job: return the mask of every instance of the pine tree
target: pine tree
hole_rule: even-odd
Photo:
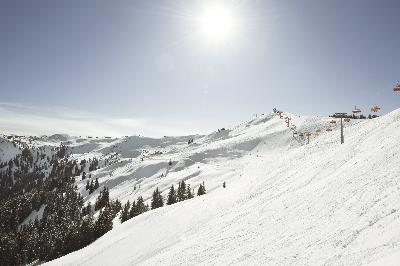
[[[95,179],[94,190],[95,190],[100,187],[99,186],[98,178]]]
[[[138,211],[137,206],[135,201],[133,201],[131,207],[130,211],[129,212],[129,218],[132,218],[138,215]]]
[[[206,194],[206,191],[205,186],[203,181],[202,185],[201,183],[198,189],[197,195],[200,196]]]
[[[121,213],[120,218],[121,223],[122,223],[129,219],[130,204],[129,199],[128,201],[124,206]]]
[[[122,206],[121,202],[117,199],[115,201],[111,201],[111,203],[110,204],[114,213],[114,215],[115,215],[122,210]]]
[[[79,248],[82,248],[86,246],[91,243],[94,239],[94,223],[93,212],[90,211],[83,219],[83,220],[80,227],[80,234],[79,232],[80,238],[80,243]],[[87,205],[90,206],[90,203]]]
[[[95,238],[99,238],[100,237],[110,230],[111,230],[113,226],[113,221],[112,223],[113,218],[111,210],[109,206],[108,206],[103,210],[101,210],[98,218],[95,224],[94,228],[94,232]]]
[[[107,187],[104,187],[102,191],[100,191],[100,193],[96,200],[95,205],[95,210],[98,210],[104,207],[109,205],[109,191]]]
[[[186,185],[184,181],[182,180],[179,184],[177,194],[177,199],[178,201],[182,201],[186,200]]]
[[[93,193],[95,189],[94,187],[94,183],[93,180],[92,180],[89,187],[89,194]]]
[[[163,200],[163,198],[160,192],[159,191],[158,186],[155,191],[153,193],[151,205],[151,209],[154,209],[162,207],[164,205]]]
[[[141,214],[148,211],[149,209],[148,205],[146,205],[145,206],[144,201],[142,196],[139,196],[137,200],[137,205],[138,213]]]
[[[82,179],[83,181],[86,177],[86,173],[84,171],[82,174]]]
[[[90,185],[89,180],[87,180],[86,189],[87,190],[91,189],[90,188]]]
[[[223,184],[223,188],[226,188],[226,182],[224,180]]]
[[[186,195],[187,199],[191,199],[195,196],[192,194],[191,188],[189,183],[187,186]]]
[[[89,201],[86,207],[85,205],[82,209],[82,217],[84,217],[85,216],[93,213],[92,211],[92,207],[90,201]]]
[[[176,192],[173,185],[171,185],[167,200],[167,205],[171,205],[177,202],[177,199]]]

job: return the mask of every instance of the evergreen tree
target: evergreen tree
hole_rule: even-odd
[[[132,204],[131,208],[129,212],[129,218],[132,218],[138,215],[139,215],[137,206],[135,201],[133,201]]]
[[[98,210],[104,207],[109,205],[109,191],[107,187],[104,187],[102,191],[100,191],[100,193],[96,200],[95,205],[95,210]]]
[[[80,234],[79,232],[80,238],[80,247],[84,247],[90,244],[94,239],[94,222],[93,213],[91,210],[83,219],[80,229]]]
[[[86,173],[84,171],[82,174],[82,179],[83,181],[86,177]]]
[[[101,210],[98,218],[95,224],[94,229],[94,235],[96,239],[100,237],[110,230],[111,230],[113,226],[113,221],[112,223],[113,218],[112,211],[110,207],[111,206],[105,206],[107,207],[103,209],[105,210]]]
[[[223,184],[223,188],[226,188],[226,182],[224,180]]]
[[[135,205],[137,205],[138,213],[141,214],[148,211],[149,209],[148,205],[146,205],[145,206],[144,201],[142,196],[139,196],[137,200],[137,204]],[[162,201],[162,196],[161,199]]]
[[[95,190],[100,187],[99,186],[98,178],[95,179],[94,190]]]
[[[167,205],[171,205],[177,202],[177,199],[176,192],[173,185],[171,185],[167,200]]]
[[[192,194],[191,188],[189,183],[187,186],[186,195],[187,199],[191,199],[195,196]]]
[[[178,188],[177,195],[177,199],[178,201],[182,201],[186,200],[186,185],[184,181],[183,180],[179,183]]]
[[[206,191],[205,186],[203,181],[202,185],[201,183],[198,189],[197,195],[200,196],[206,194]]]
[[[93,214],[92,207],[90,202],[88,202],[87,206],[82,208],[82,217],[87,216],[85,215]]]
[[[121,213],[120,218],[121,223],[122,223],[129,219],[130,204],[129,199],[128,201],[124,206]]]
[[[26,265],[35,260],[48,261],[59,257],[88,245],[100,236],[112,228],[112,220],[121,209],[121,203],[117,200],[110,202],[108,190],[102,191],[97,203],[97,207],[102,210],[95,224],[91,205],[83,206],[83,200],[77,190],[74,177],[80,175],[84,168],[84,164],[80,169],[75,160],[69,160],[68,148],[64,145],[52,150],[52,154],[47,156],[45,148],[38,149],[13,144],[22,152],[9,161],[0,161],[0,265]],[[42,206],[46,206],[41,219],[24,226],[19,226],[33,210],[38,211]],[[81,179],[87,179],[86,188],[91,193],[99,186],[99,182],[94,183],[84,172]],[[139,212],[147,211],[148,207],[142,200]],[[42,171],[50,169],[48,176]],[[98,163],[95,159],[94,167],[96,169]]]
[[[139,215],[145,212],[149,209],[147,205],[144,204],[144,201],[142,196],[139,196],[136,202],[134,201],[132,204],[132,206],[129,213],[129,218],[131,218]]]
[[[75,165],[75,169],[74,172],[75,176],[79,176],[80,174],[79,168],[78,165]]]
[[[93,180],[91,180],[89,188],[89,194],[93,193],[95,189],[94,187],[94,183]]]
[[[164,205],[163,200],[163,198],[158,188],[158,186],[155,191],[153,193],[151,205],[151,209],[154,209],[162,207]]]
[[[89,167],[89,172],[93,171],[97,169],[98,169],[98,160],[97,158],[93,158],[93,159],[90,164]]]
[[[114,215],[115,215],[122,210],[122,206],[121,202],[117,199],[115,201],[111,201],[110,204],[112,209],[114,213]]]

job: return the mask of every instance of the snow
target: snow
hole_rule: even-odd
[[[40,210],[33,210],[30,215],[26,218],[25,219],[21,224],[22,225],[27,225],[33,222],[37,219],[39,220],[43,217],[43,213],[46,206],[44,203],[39,209]]]
[[[13,145],[11,141],[10,141],[4,136],[0,135],[0,161],[8,161],[11,159],[12,159],[19,153],[18,148]]]
[[[390,255],[373,262],[367,265],[370,266],[383,266],[381,265],[388,266],[398,266],[400,261],[400,252],[397,252],[397,253]]]
[[[110,189],[110,197],[125,202],[141,196],[147,201],[157,186],[166,197],[170,185],[185,179],[194,189],[204,180],[207,191],[206,195],[151,211],[120,224],[114,219],[114,229],[87,247],[46,264],[49,265],[186,265],[201,264],[224,265],[228,264],[249,265],[393,265],[400,260],[400,166],[399,162],[400,140],[400,109],[380,118],[369,120],[353,120],[345,125],[345,143],[340,145],[340,125],[332,126],[333,132],[325,132],[331,118],[301,117],[285,113],[299,132],[314,132],[321,128],[319,136],[313,134],[308,145],[305,138],[293,137],[293,132],[282,119],[273,114],[261,115],[238,126],[205,136],[168,137],[160,139],[133,137],[117,139],[89,139],[73,137],[66,137],[76,157],[106,156],[112,152],[119,152],[119,162],[104,167],[91,173],[93,177],[99,178],[100,188],[89,196],[85,190],[86,180],[75,179],[86,203],[94,201],[103,185]],[[187,145],[189,138],[194,138],[194,144]],[[225,180],[227,188],[221,188]],[[40,140],[49,145],[48,140]],[[174,163],[168,166],[169,159]]]

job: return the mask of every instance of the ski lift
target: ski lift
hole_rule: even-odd
[[[400,92],[400,82],[397,83],[397,84],[393,89],[394,92]]]
[[[380,107],[375,105],[372,109],[371,107],[371,112],[372,112],[376,113],[381,111],[381,108]]]
[[[333,130],[331,128],[327,128],[326,130],[327,132],[331,132]]]
[[[304,137],[304,134],[302,133],[299,134],[300,137]]]
[[[360,109],[355,106],[353,110],[351,111],[354,113],[361,113],[361,109]]]
[[[333,119],[329,122],[332,124],[336,124],[336,120]]]
[[[345,118],[344,121],[346,122],[350,122],[352,120],[349,118]]]
[[[316,129],[316,133],[320,133],[322,131],[320,129]]]

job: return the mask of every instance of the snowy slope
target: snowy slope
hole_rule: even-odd
[[[75,156],[91,156],[95,154],[106,154],[118,150],[120,157],[119,162],[96,171],[92,174],[99,178],[100,184],[110,187],[110,198],[119,198],[123,203],[140,195],[148,200],[156,185],[166,194],[170,185],[184,179],[194,187],[205,180],[207,195],[148,212],[119,225],[86,248],[52,261],[48,265],[185,265],[197,264],[282,265],[380,265],[380,262],[395,265],[400,251],[400,180],[399,174],[400,126],[400,110],[377,119],[351,122],[345,128],[345,144],[340,145],[338,125],[331,133],[322,130],[330,126],[328,118],[300,117],[288,114],[299,132],[313,132],[322,128],[321,134],[312,136],[307,146],[305,138],[293,137],[293,131],[286,127],[284,120],[272,115],[263,115],[242,124],[235,128],[196,137],[193,144],[187,145],[187,137],[158,139],[147,139],[138,137],[110,140],[69,139],[76,152]],[[86,201],[94,201],[96,194],[86,195],[83,187],[85,183],[77,178],[77,183]],[[227,188],[223,189],[221,183],[227,181]],[[162,154],[152,155],[153,151],[162,151]],[[174,162],[172,166],[167,165],[170,159]],[[140,189],[132,189],[140,183]]]
[[[5,137],[4,136],[0,136],[0,157],[1,161],[7,161],[15,157],[15,155],[19,153],[18,149],[17,147],[13,145],[13,143]]]

